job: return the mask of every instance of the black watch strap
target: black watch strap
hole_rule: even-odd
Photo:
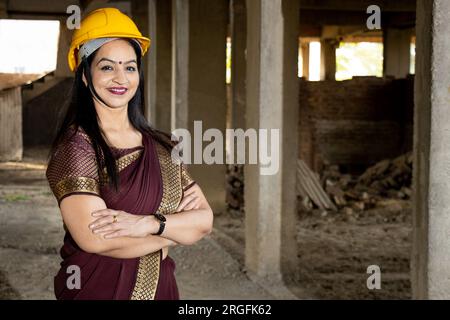
[[[163,214],[155,213],[154,216],[159,220],[159,224],[160,223],[158,232],[153,235],[161,235],[163,232],[165,228],[165,223],[166,219]]]

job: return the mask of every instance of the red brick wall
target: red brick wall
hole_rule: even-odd
[[[361,168],[374,163],[384,158],[393,157],[412,149],[413,88],[413,78],[397,80],[368,77],[360,77],[345,81],[329,81],[311,82],[300,79],[300,101],[299,146],[300,158],[304,159],[314,170],[320,171],[324,161],[351,169]]]

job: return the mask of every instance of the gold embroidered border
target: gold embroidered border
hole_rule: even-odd
[[[190,186],[194,181],[185,168],[184,165],[181,165],[181,185],[184,191],[186,188],[186,187]]]
[[[70,193],[77,192],[86,192],[93,193],[99,195],[99,186],[96,180],[91,178],[85,177],[69,177],[64,179],[57,183],[55,187],[55,195],[59,202],[61,198]]]
[[[160,165],[162,177],[163,190],[162,199],[157,212],[164,214],[170,214],[174,212],[181,200],[182,195],[181,182],[181,172],[178,164],[173,162],[169,153],[166,149],[158,144],[156,144],[156,148]],[[154,299],[158,283],[160,270],[161,250],[159,251],[140,258],[135,286],[132,293],[131,300],[152,300]]]
[[[116,164],[118,171],[119,172],[123,170],[132,163],[139,158],[141,154],[144,150],[140,149],[121,157],[120,158],[116,160]],[[106,167],[104,168],[103,169],[103,175],[101,181],[102,185],[107,183],[108,179]]]

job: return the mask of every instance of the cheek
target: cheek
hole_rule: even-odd
[[[110,77],[106,76],[103,74],[99,72],[96,72],[92,74],[92,81],[95,88],[99,88],[107,86],[108,82],[110,81]]]
[[[129,87],[134,91],[138,88],[139,84],[139,75],[136,73],[129,77],[129,83],[130,81]]]

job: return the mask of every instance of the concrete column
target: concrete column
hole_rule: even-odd
[[[143,60],[143,65],[145,80],[146,100],[144,113],[146,118],[154,128],[170,133],[171,131],[171,109],[170,105],[171,93],[171,67],[172,63],[171,50],[171,19],[171,1],[163,0],[149,0],[145,1],[137,0],[132,0],[131,6],[133,19],[144,36],[148,36],[151,40],[150,48]]]
[[[308,42],[304,43],[301,43],[301,48],[302,62],[303,76],[307,81],[309,78],[309,55],[310,47]]]
[[[144,111],[146,117],[150,122],[152,126],[167,133],[171,133],[171,78],[172,56],[171,48],[172,38],[171,21],[172,23],[171,8],[171,1],[165,0],[149,0],[145,1],[137,0],[132,0],[131,5],[132,17],[145,37],[148,36],[151,40],[151,44],[149,50],[143,60],[143,65],[145,78],[146,96],[146,107]]]
[[[171,1],[163,0],[148,0],[148,22],[149,30],[148,35],[151,40],[151,45],[146,59],[148,64],[146,79],[147,90],[148,94],[147,98],[149,107],[147,117],[151,122],[154,127],[167,133],[171,132],[171,76],[172,54],[171,48],[172,38],[172,30]]]
[[[246,67],[245,53],[246,49],[246,15],[245,0],[231,0],[231,27],[232,49],[232,64],[231,81],[232,95],[231,118],[231,128],[241,128],[245,129],[245,104],[246,96],[245,89]]]
[[[251,276],[266,279],[260,283],[267,284],[281,279],[282,274],[286,276],[284,280],[289,283],[288,274],[295,274],[297,266],[297,245],[295,239],[296,232],[297,208],[295,191],[296,177],[296,164],[298,156],[297,132],[298,122],[298,81],[297,74],[299,15],[299,2],[290,0],[247,0],[247,120],[247,128],[262,129],[279,129],[280,152],[272,156],[279,156],[280,164],[278,172],[273,175],[261,175],[262,164],[253,165],[245,164],[246,266]]]
[[[320,70],[321,80],[335,80],[336,68],[336,43],[334,39],[321,39],[321,65]]]
[[[188,129],[188,92],[189,70],[189,2],[182,0],[172,0],[172,65],[171,88],[171,130],[178,128],[184,128]]]
[[[410,66],[410,49],[412,33],[412,29],[402,29],[386,28],[383,33],[383,53],[384,57],[383,64],[383,72],[384,76],[392,76],[396,78],[405,78],[409,74]]]
[[[22,160],[23,149],[22,132],[22,111],[21,88],[19,87],[8,89],[0,90],[0,161],[18,161]]]
[[[118,9],[130,16],[136,24],[138,28],[144,36],[151,37],[151,32],[155,29],[153,25],[155,23],[152,15],[154,15],[154,1],[150,0],[145,1],[135,0],[131,0],[131,14],[127,13],[127,11],[122,8]],[[154,79],[155,72],[153,71],[154,65],[154,55],[153,51],[152,42],[148,52],[142,61],[142,66],[145,79],[145,103],[144,114],[147,120],[153,123],[154,121],[154,99],[155,94],[154,89]]]
[[[172,103],[172,128],[186,128],[191,132],[192,142],[194,138],[202,140],[202,133],[211,128],[218,129],[225,139],[226,113],[226,43],[228,12],[228,0],[193,0],[187,1],[173,0],[173,30]],[[201,186],[213,210],[217,213],[225,211],[225,140],[223,138],[221,150],[223,156],[220,161],[224,164],[196,164],[189,166],[189,170],[194,178]],[[192,150],[192,162],[201,158],[204,148],[212,142],[206,141],[200,147]],[[194,132],[194,121],[202,121],[202,132]]]
[[[413,246],[411,263],[412,295],[414,299],[450,299],[450,243],[449,239],[450,221],[450,172],[449,168],[450,158],[449,148],[450,144],[450,115],[448,111],[448,103],[450,99],[450,57],[449,53],[450,43],[448,36],[450,32],[450,21],[446,18],[450,12],[450,2],[446,0],[428,0],[426,1],[417,1],[417,46],[415,87],[414,142],[413,202]]]

